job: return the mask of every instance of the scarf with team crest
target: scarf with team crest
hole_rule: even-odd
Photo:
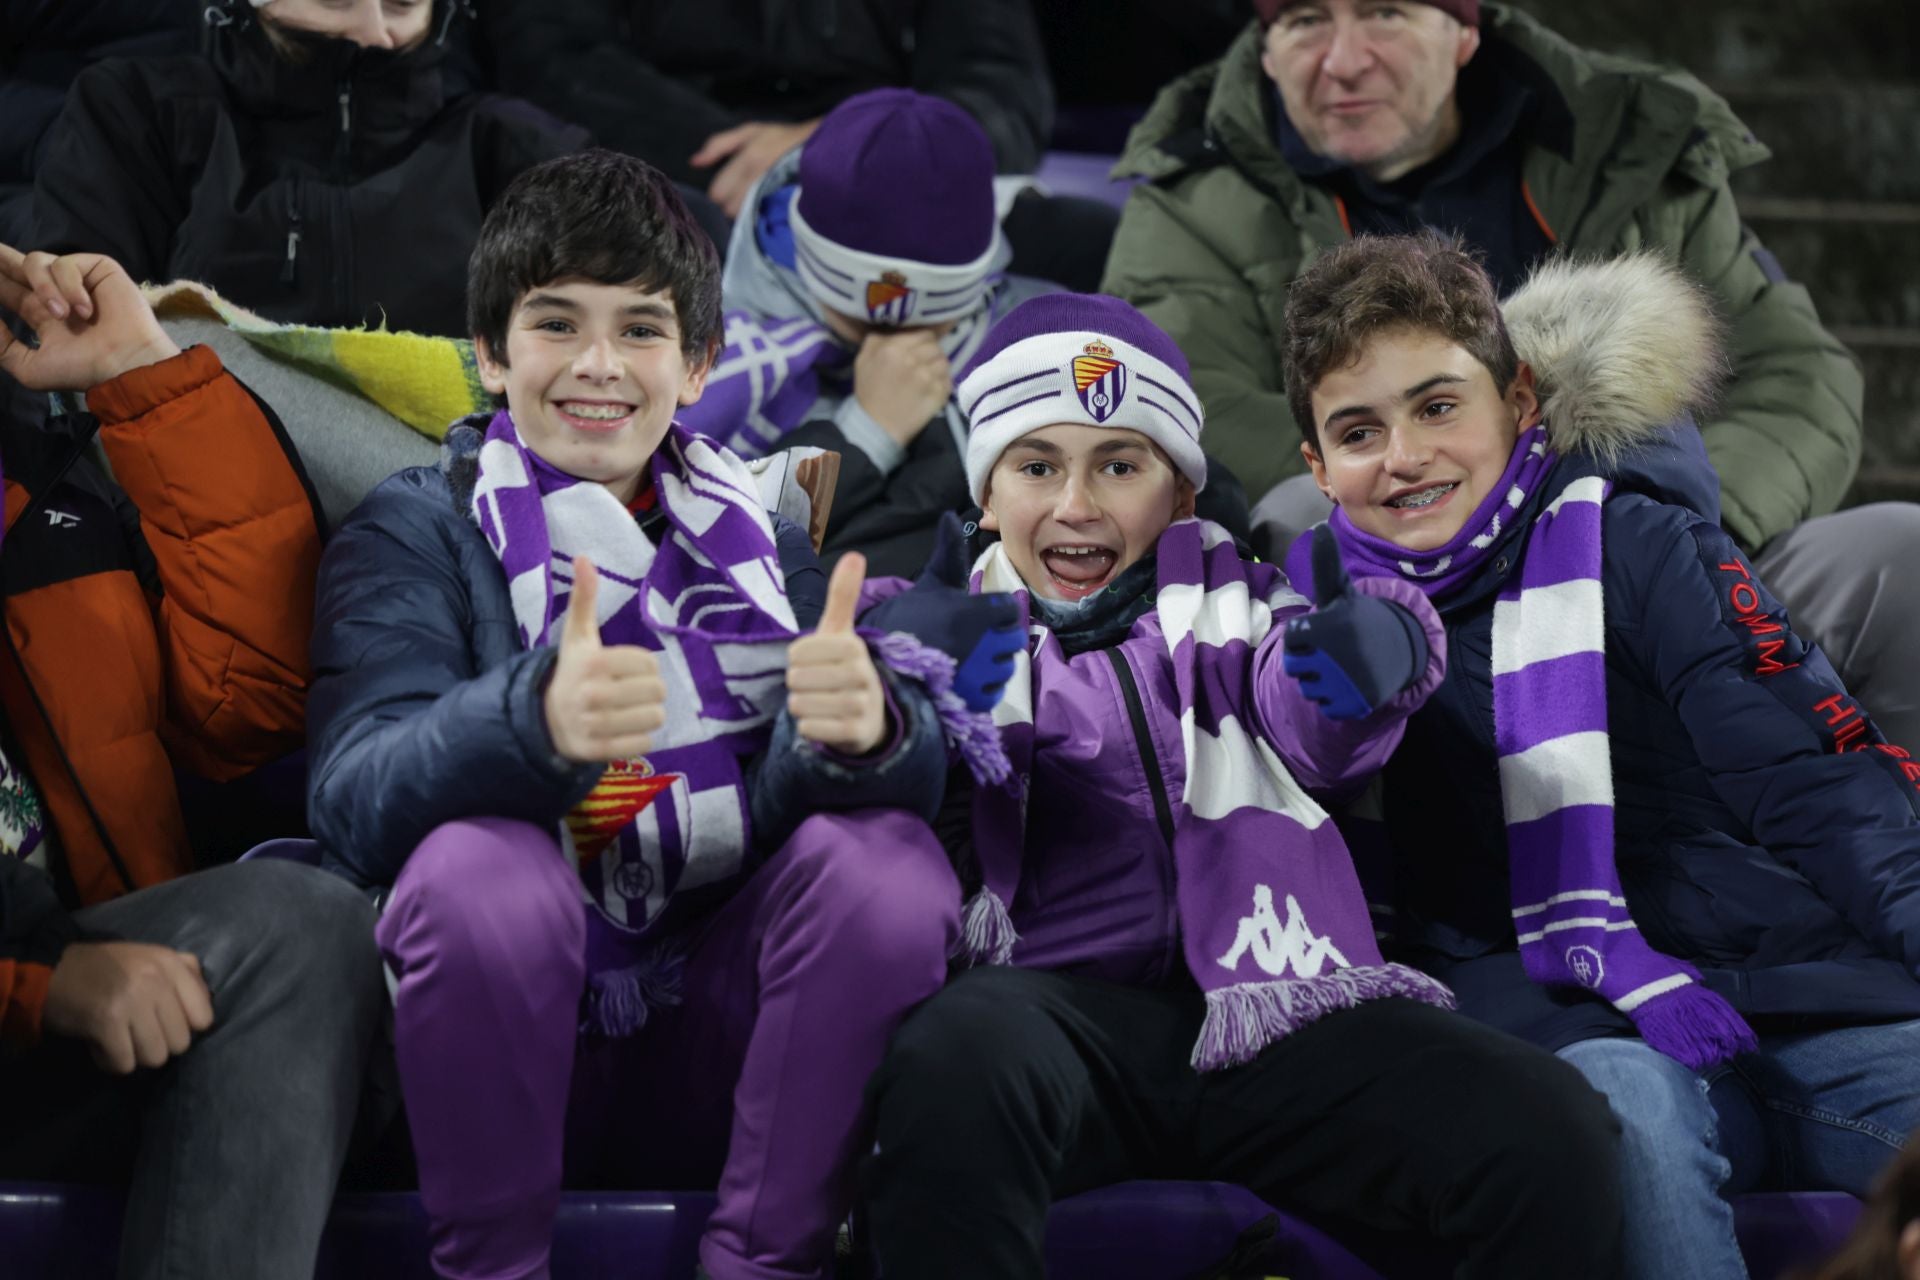
[[[647,942],[677,893],[726,886],[743,872],[749,841],[744,762],[765,746],[771,722],[785,699],[785,648],[798,634],[771,524],[750,474],[736,456],[675,424],[650,461],[651,483],[668,528],[657,547],[606,487],[562,473],[525,446],[507,410],[491,418],[481,450],[471,512],[506,573],[521,643],[528,648],[555,642],[572,589],[572,558],[584,554],[598,570],[597,619],[606,645],[637,645],[655,651],[667,689],[667,718],[645,758],[614,762],[589,795],[568,814],[558,833],[601,920],[590,934],[588,1022],[614,1035],[644,1023],[647,994],[660,980]]]
[[[1157,607],[1135,626],[1157,624],[1172,662],[1185,767],[1185,788],[1174,804],[1173,862],[1184,958],[1208,1005],[1191,1064],[1202,1072],[1250,1062],[1266,1045],[1335,1010],[1393,995],[1449,1007],[1453,997],[1442,984],[1407,967],[1383,962],[1350,856],[1333,822],[1296,782],[1272,747],[1251,729],[1253,655],[1280,615],[1307,607],[1275,568],[1242,559],[1229,534],[1217,525],[1189,519],[1171,525],[1157,544]],[[1033,619],[1025,585],[998,543],[975,564],[973,591],[1015,594],[1031,638],[994,713],[1013,771],[1004,785],[975,787],[973,805],[974,847],[984,883],[966,907],[962,947],[973,962],[1009,963],[1018,940],[1008,909],[1019,886],[1029,784],[1035,744],[1035,709],[1048,668],[1069,662],[1128,662],[1119,647],[1066,657],[1056,636]]]

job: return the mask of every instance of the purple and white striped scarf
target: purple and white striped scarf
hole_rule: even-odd
[[[1496,600],[1492,627],[1493,700],[1502,799],[1508,838],[1513,917],[1525,970],[1534,982],[1589,988],[1631,1018],[1646,1043],[1696,1071],[1755,1047],[1753,1031],[1724,999],[1701,984],[1698,970],[1647,945],[1628,912],[1614,862],[1614,801],[1607,719],[1602,527],[1609,482],[1590,476],[1573,480],[1546,506],[1528,531],[1522,555]],[[1439,550],[1416,555],[1356,528],[1341,510],[1331,521],[1350,572],[1363,576],[1399,576],[1441,597],[1477,571],[1510,518],[1547,479],[1556,462],[1542,425],[1520,435],[1506,473],[1455,538]]]
[[[782,319],[763,318],[744,311],[729,311],[724,318],[724,345],[710,372],[701,399],[681,410],[681,422],[720,441],[742,458],[755,458],[780,447],[781,438],[801,424],[822,396],[822,373],[846,374],[855,356],[822,325],[806,315]]]
[[[638,645],[656,652],[666,689],[666,720],[645,759],[619,762],[608,771],[666,783],[616,836],[584,851],[566,822],[557,834],[579,868],[586,896],[612,930],[595,929],[608,954],[589,957],[591,970],[635,964],[629,944],[653,932],[676,893],[725,885],[742,873],[749,840],[744,761],[765,746],[770,724],[784,700],[786,647],[797,634],[772,527],[753,480],[739,458],[675,424],[649,462],[652,482],[668,528],[657,549],[624,505],[602,485],[563,473],[523,445],[509,412],[501,410],[488,425],[472,502],[473,515],[506,573],[521,643],[528,648],[553,642],[572,590],[572,557],[584,554],[598,569],[597,615],[604,643]]]
[[[1174,808],[1173,862],[1184,958],[1206,998],[1207,1011],[1191,1062],[1203,1072],[1249,1062],[1268,1044],[1336,1009],[1392,995],[1450,1007],[1452,995],[1433,978],[1382,960],[1351,858],[1335,824],[1293,778],[1271,746],[1251,727],[1253,655],[1277,619],[1307,606],[1273,567],[1243,560],[1225,529],[1187,519],[1171,525],[1158,542],[1156,613],[1174,672],[1186,782]],[[976,787],[973,810],[974,844],[984,883],[965,911],[963,949],[974,962],[1009,963],[1018,940],[1008,909],[1021,879],[1037,703],[1048,667],[1069,662],[1051,632],[1031,619],[1026,587],[998,543],[974,567],[972,590],[1012,592],[1029,624],[1030,640],[994,713],[1013,771],[1004,785]],[[1105,663],[1106,655],[1094,651],[1072,660]]]

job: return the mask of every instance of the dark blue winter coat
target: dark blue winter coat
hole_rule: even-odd
[[[554,827],[600,778],[601,766],[575,764],[556,755],[545,724],[542,693],[557,650],[549,645],[526,651],[520,645],[504,571],[469,514],[479,433],[456,428],[441,466],[405,469],[377,487],[331,539],[320,566],[308,708],[310,825],[328,867],[364,886],[391,884],[409,854],[431,830],[447,821],[485,815]],[[930,704],[915,684],[898,680],[888,690],[903,728],[899,742],[875,762],[849,766],[796,743],[784,710],[772,726],[773,749],[749,765],[754,851],[772,852],[807,812],[894,805],[932,816],[947,769],[944,743]],[[825,602],[826,581],[804,531],[778,515],[774,520],[790,603],[802,630],[813,627]]]
[[[1548,282],[1546,293],[1505,305],[1514,340],[1542,378],[1550,432],[1565,456],[1488,553],[1479,575],[1434,602],[1447,628],[1448,670],[1439,688],[1414,716],[1383,775],[1394,934],[1405,958],[1452,984],[1464,1012],[1553,1049],[1595,1035],[1633,1033],[1626,1018],[1585,991],[1551,991],[1526,979],[1517,950],[1494,730],[1492,640],[1494,598],[1517,568],[1535,515],[1577,477],[1605,473],[1615,485],[1602,517],[1608,725],[1615,792],[1615,862],[1632,917],[1650,946],[1690,962],[1761,1031],[1920,1017],[1920,766],[1884,741],[1817,648],[1792,634],[1788,615],[1720,524],[1715,481],[1693,427],[1659,428],[1629,412],[1661,379],[1684,385],[1695,375],[1660,368],[1669,351],[1704,350],[1676,325],[1691,299],[1601,297],[1588,270]],[[1595,443],[1623,451],[1611,466],[1567,447]],[[1630,330],[1625,348],[1599,318],[1622,316]],[[1541,333],[1552,340],[1545,354],[1530,351]]]

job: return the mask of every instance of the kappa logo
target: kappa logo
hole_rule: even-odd
[[[883,325],[900,325],[912,311],[916,293],[908,284],[905,276],[896,271],[885,271],[879,279],[868,283],[866,290],[866,304],[869,318],[873,323]]]
[[[1261,883],[1254,888],[1254,912],[1240,920],[1233,947],[1216,962],[1229,971],[1236,971],[1241,958],[1250,951],[1257,966],[1271,977],[1284,977],[1290,972],[1301,978],[1317,977],[1330,959],[1336,968],[1352,967],[1347,959],[1328,938],[1314,935],[1296,898],[1290,894],[1284,898],[1288,916],[1283,924],[1277,916],[1270,887]]]
[[[45,512],[50,528],[69,528],[78,527],[82,522],[81,517],[65,512],[50,509]]]
[[[1601,953],[1594,947],[1582,944],[1569,947],[1565,954],[1565,961],[1570,972],[1580,984],[1590,989],[1596,988],[1604,978],[1604,965]]]
[[[1071,361],[1071,372],[1076,391],[1083,406],[1097,423],[1105,422],[1118,410],[1125,396],[1128,383],[1128,368],[1114,356],[1112,349],[1102,342],[1096,340],[1084,346],[1082,354]]]

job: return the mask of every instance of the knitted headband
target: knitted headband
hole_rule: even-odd
[[[1415,0],[1446,12],[1463,24],[1469,26],[1478,26],[1480,19],[1480,0]],[[1281,12],[1303,0],[1252,0],[1254,10],[1263,26],[1272,24]]]
[[[1198,440],[1205,415],[1189,383],[1187,361],[1169,337],[1136,309],[1115,297],[1061,293],[1037,297],[1018,306],[993,328],[958,383],[957,396],[970,426],[965,467],[973,500],[984,503],[990,473],[1005,449],[1022,436],[1049,425],[1065,423],[1137,430],[1154,442],[1198,490],[1205,485],[1208,468]]]
[[[901,89],[881,89],[851,97],[830,112],[802,148],[798,170],[799,191],[789,214],[800,278],[809,292],[827,308],[879,325],[896,326],[940,323],[977,310],[1009,255],[999,229],[995,207],[993,146],[979,123],[953,102]]]
[[[824,237],[807,220],[797,199],[789,213],[798,273],[805,287],[820,303],[836,311],[883,326],[927,325],[964,316],[979,308],[1007,249],[996,227],[984,252],[969,262],[942,265],[863,251]]]

